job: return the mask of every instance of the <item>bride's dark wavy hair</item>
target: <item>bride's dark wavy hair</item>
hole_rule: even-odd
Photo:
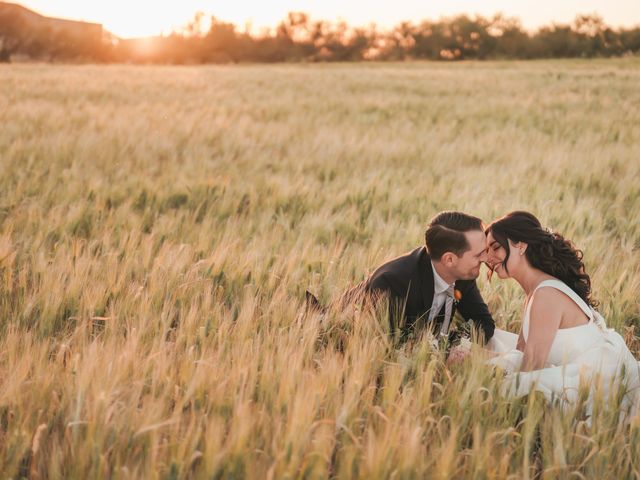
[[[583,252],[575,247],[573,243],[558,233],[545,229],[534,215],[525,211],[514,211],[493,222],[486,229],[485,234],[492,233],[493,237],[506,251],[506,256],[502,264],[503,268],[508,272],[506,265],[510,255],[509,240],[514,243],[523,242],[528,245],[525,251],[525,255],[531,266],[559,279],[565,283],[573,290],[588,304],[595,308],[599,303],[591,297],[591,283],[590,276],[586,273],[583,261]]]

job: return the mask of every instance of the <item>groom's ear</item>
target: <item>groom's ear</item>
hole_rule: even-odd
[[[440,262],[444,265],[448,267],[450,267],[455,263],[454,260],[455,254],[452,252],[446,251],[442,256]]]

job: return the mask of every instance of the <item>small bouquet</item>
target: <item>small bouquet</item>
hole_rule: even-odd
[[[450,365],[461,363],[471,352],[472,344],[471,340],[467,337],[461,337],[458,344],[454,346],[449,350],[449,354],[447,358],[447,364]]]

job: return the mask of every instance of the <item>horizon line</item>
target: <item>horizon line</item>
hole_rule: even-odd
[[[261,25],[256,28],[250,18],[245,21],[243,25],[217,16],[212,12],[207,12],[200,10],[195,10],[188,21],[194,20],[198,14],[202,14],[204,18],[209,20],[213,18],[222,23],[230,24],[237,28],[239,32],[246,33],[253,35],[263,32],[271,32],[277,28],[279,24],[291,14],[304,14],[313,22],[323,21],[332,25],[341,23],[345,23],[350,29],[378,27],[383,31],[390,31],[402,24],[418,25],[423,22],[434,22],[453,19],[458,17],[465,16],[471,19],[492,19],[500,16],[505,19],[517,21],[521,30],[529,34],[534,33],[545,27],[558,26],[571,26],[580,16],[599,17],[607,27],[616,30],[640,28],[640,21],[627,25],[618,25],[608,24],[601,13],[595,11],[589,12],[577,12],[570,22],[554,20],[543,22],[534,27],[526,27],[521,18],[514,15],[508,15],[501,11],[497,11],[489,15],[462,11],[455,13],[431,17],[427,16],[416,19],[410,19],[400,20],[392,24],[387,25],[373,21],[365,23],[350,23],[344,17],[338,16],[332,19],[317,17],[303,10],[291,10],[285,13],[275,25]],[[161,29],[156,33],[133,36],[118,35],[106,27],[104,22],[96,20],[89,20],[82,17],[75,17],[56,15],[49,15],[36,9],[14,1],[6,1],[0,0],[0,4],[12,4],[24,8],[44,17],[86,23],[99,24],[105,31],[121,40],[149,39],[168,36],[174,33],[178,33],[187,26],[187,23],[168,29]],[[247,27],[253,27],[248,32]]]

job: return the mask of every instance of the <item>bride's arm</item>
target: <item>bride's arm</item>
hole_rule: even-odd
[[[527,341],[524,347],[524,354],[521,369],[523,371],[529,371],[544,368],[555,336],[560,325],[561,317],[561,313],[555,295],[555,291],[549,288],[540,288],[531,300],[533,302],[531,307],[529,319],[529,328]]]

